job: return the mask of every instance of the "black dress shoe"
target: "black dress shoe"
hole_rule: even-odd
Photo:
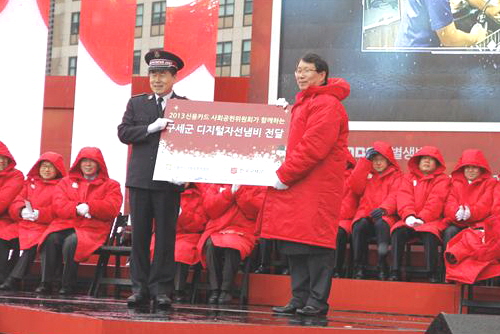
[[[171,298],[170,298],[165,294],[160,294],[154,298],[154,300],[156,304],[159,308],[167,308],[171,306],[172,302]]]
[[[289,268],[285,268],[281,271],[281,275],[290,275],[290,271]]]
[[[277,306],[272,308],[272,310],[274,313],[283,314],[295,314],[298,308],[298,307],[295,306],[289,303],[290,304],[288,304],[284,306]]]
[[[40,294],[48,294],[52,293],[52,284],[48,282],[41,282],[39,286],[36,288],[35,293]]]
[[[74,288],[70,286],[64,286],[59,290],[59,294],[62,295],[66,296],[73,295],[74,293]]]
[[[400,275],[398,271],[391,271],[391,273],[388,278],[389,281],[399,281],[401,280]]]
[[[254,273],[259,274],[269,274],[270,272],[270,268],[266,266],[262,265],[260,265],[254,272]]]
[[[326,315],[328,310],[323,310],[313,306],[306,306],[303,308],[297,309],[296,313],[300,315],[309,316],[313,316]]]
[[[218,299],[220,294],[219,290],[212,290],[208,299],[208,304],[215,305],[218,303]]]
[[[7,291],[14,291],[19,290],[20,280],[20,279],[12,277],[9,276],[4,282],[4,283],[0,285],[0,290]]]
[[[142,294],[136,293],[134,294],[133,294],[127,298],[127,305],[130,307],[142,305],[149,303],[149,297],[146,296]]]
[[[218,299],[218,303],[221,304],[229,304],[232,300],[232,295],[227,291],[221,291],[221,292]]]
[[[174,296],[173,298],[174,302],[178,303],[182,303],[187,302],[188,298],[186,292],[183,290],[175,290],[174,292]]]
[[[360,267],[358,267],[354,273],[353,275],[353,279],[364,279],[365,277],[364,268]]]
[[[441,280],[438,274],[434,273],[430,275],[429,280],[430,283],[441,283]],[[1,290],[1,285],[0,288]]]

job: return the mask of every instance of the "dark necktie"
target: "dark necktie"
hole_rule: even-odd
[[[161,97],[160,96],[157,100],[157,106],[159,118],[163,118],[164,117],[163,112],[163,110],[162,103],[164,99]]]

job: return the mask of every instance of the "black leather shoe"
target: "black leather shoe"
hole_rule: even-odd
[[[227,291],[221,291],[221,292],[218,299],[218,303],[221,304],[229,304],[232,300],[232,295]]]
[[[178,303],[182,303],[187,302],[188,299],[185,291],[183,290],[175,290],[174,293],[174,299],[173,297],[174,302]]]
[[[73,295],[74,293],[74,288],[70,286],[64,286],[59,290],[59,294],[62,295],[66,296]]]
[[[130,307],[132,307],[147,304],[149,303],[149,298],[146,296],[142,294],[134,293],[136,294],[133,294],[127,298],[127,305]]]
[[[215,305],[218,303],[218,299],[220,294],[219,290],[212,290],[208,299],[208,304]]]
[[[52,284],[48,282],[41,282],[39,286],[36,288],[35,293],[40,294],[48,294],[52,293]]]
[[[281,271],[281,275],[290,275],[290,271],[288,267],[286,268],[285,268]]]
[[[274,313],[283,314],[295,314],[298,308],[298,307],[295,306],[289,303],[290,304],[288,304],[284,306],[277,306],[272,308],[272,310]]]
[[[430,275],[429,280],[430,283],[441,283],[441,280],[438,274],[434,273]],[[1,290],[1,285],[0,288]]]
[[[355,271],[353,275],[353,279],[364,279],[365,277],[364,268],[360,267],[358,267]]]
[[[306,306],[303,308],[297,309],[296,312],[297,314],[307,316],[314,316],[325,315],[327,314],[327,310],[322,310],[316,307],[312,306]]]
[[[154,298],[154,300],[156,304],[159,308],[167,308],[171,306],[172,302],[172,300],[165,294],[160,294]]]
[[[0,285],[0,290],[7,291],[14,291],[19,290],[20,280],[9,276],[4,282],[4,283]]]

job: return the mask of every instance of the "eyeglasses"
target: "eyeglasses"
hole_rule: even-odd
[[[294,73],[299,75],[303,73],[303,74],[307,75],[311,73],[311,72],[315,72],[318,70],[314,69],[304,69],[298,68],[294,71],[296,72]]]

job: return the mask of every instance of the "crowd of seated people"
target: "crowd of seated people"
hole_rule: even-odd
[[[406,174],[401,171],[390,144],[377,140],[358,162],[348,153],[345,175],[344,193],[338,228],[334,277],[350,277],[345,269],[347,244],[352,243],[352,279],[366,279],[370,244],[377,248],[376,279],[394,281],[403,280],[402,264],[406,245],[419,240],[423,245],[429,282],[442,282],[438,267],[442,255],[446,268],[446,280],[470,283],[475,281],[500,275],[500,229],[496,220],[500,212],[500,186],[493,176],[487,160],[480,150],[468,149],[464,151],[450,175],[446,174],[444,159],[438,148],[426,145],[409,159]],[[76,285],[78,264],[85,261],[106,241],[113,221],[119,212],[123,199],[119,184],[110,178],[102,154],[98,148],[88,147],[81,150],[67,174],[61,154],[46,152],[38,158],[25,179],[7,147],[0,141],[0,290],[17,290],[38,254],[41,261],[41,280],[36,293],[53,293],[56,282],[60,281],[59,294],[73,294]],[[241,261],[248,257],[260,243],[256,223],[265,195],[265,187],[221,184],[186,183],[181,198],[181,208],[178,220],[175,252],[176,268],[174,297],[177,302],[187,301],[186,283],[190,266],[201,265],[206,268],[209,288],[208,302],[214,304],[229,303],[232,299],[231,291]],[[13,267],[8,264],[13,249],[23,253]]]

